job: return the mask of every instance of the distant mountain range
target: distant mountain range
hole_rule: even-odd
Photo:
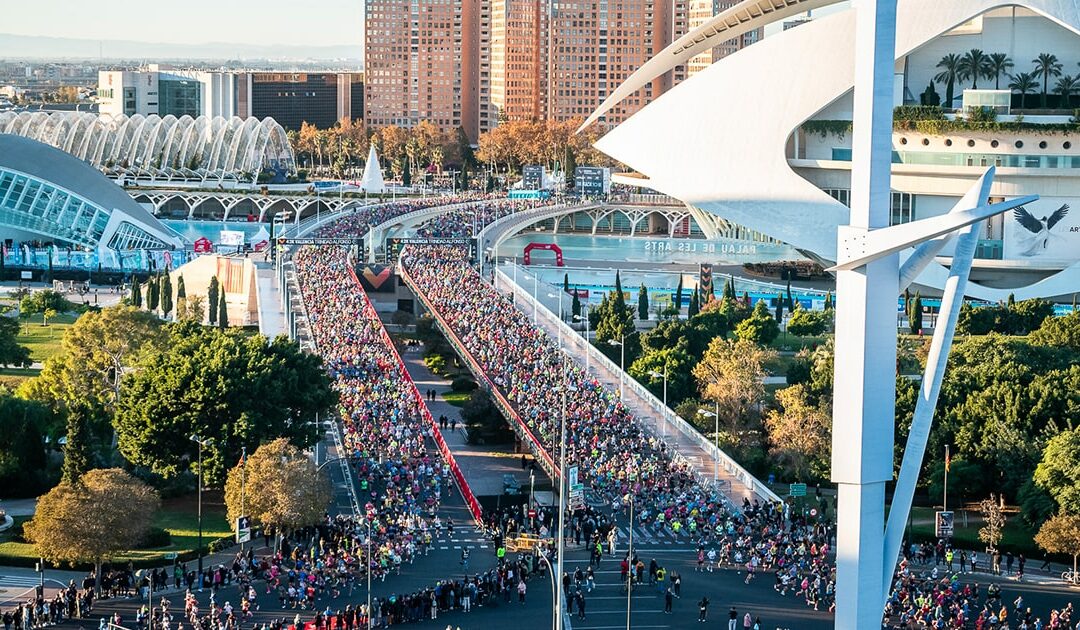
[[[16,35],[0,33],[0,58],[142,60],[155,61],[178,60],[258,60],[281,61],[330,60],[362,60],[362,45],[320,46],[302,46],[298,45],[218,43],[188,44],[159,43],[123,40],[100,40]]]

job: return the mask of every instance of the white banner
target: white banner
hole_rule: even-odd
[[[1004,221],[1004,233],[1003,254],[1005,259],[1030,261],[1037,265],[1044,263],[1069,263],[1080,260],[1080,207],[1080,200],[1063,198],[1043,198],[1005,214]]]

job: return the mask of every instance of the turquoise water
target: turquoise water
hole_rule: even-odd
[[[200,238],[204,237],[215,243],[220,242],[220,234],[221,230],[241,231],[245,232],[245,242],[250,242],[251,238],[262,228],[269,232],[269,224],[249,222],[196,221],[163,219],[162,223],[176,232],[187,242],[191,243]]]
[[[528,243],[556,243],[563,251],[564,259],[571,260],[620,261],[650,263],[695,263],[734,264],[803,259],[801,255],[788,245],[761,243],[731,239],[710,240],[617,236],[597,236],[578,234],[553,234],[546,232],[527,232],[508,239],[501,244],[498,252],[500,256],[520,256]],[[554,254],[550,252],[534,252],[536,262],[545,263],[553,259]]]

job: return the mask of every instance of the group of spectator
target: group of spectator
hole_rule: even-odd
[[[511,214],[551,203],[543,200],[520,200],[496,199],[449,211],[427,221],[417,228],[416,235],[423,238],[461,238],[474,236],[488,224]]]

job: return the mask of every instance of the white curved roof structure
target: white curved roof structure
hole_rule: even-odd
[[[789,137],[801,124],[849,92],[854,84],[854,15],[851,9],[776,34],[721,60],[665,93],[599,140],[595,147],[648,177],[647,186],[831,261],[836,260],[836,226],[848,224],[848,208],[791,170],[785,150]],[[895,55],[900,59],[940,35],[989,10],[1009,6],[1025,7],[1080,35],[1080,4],[1071,0],[899,0]],[[635,90],[636,86],[684,62],[712,42],[704,35],[725,23],[724,39],[795,13],[829,3],[822,0],[746,0],[668,47],[613,93],[614,102]],[[1080,288],[1080,262],[1040,282],[1019,289],[995,289],[970,282],[967,294],[984,299],[999,300],[1012,293],[1018,298],[1064,294]],[[934,262],[917,278],[919,284],[941,286],[947,275],[945,268]],[[595,119],[614,104],[609,98],[589,120]]]
[[[123,189],[86,163],[62,151],[41,142],[9,134],[0,134],[0,232],[6,236],[31,234],[43,240],[53,240],[88,249],[137,250],[171,249],[183,246],[182,240],[127,194]]]
[[[284,129],[273,119],[205,117],[141,115],[113,117],[86,112],[9,112],[0,112],[0,133],[19,135],[46,143],[69,153],[110,175],[126,175],[141,177],[253,180],[261,171],[283,175],[295,174],[295,160]]]

